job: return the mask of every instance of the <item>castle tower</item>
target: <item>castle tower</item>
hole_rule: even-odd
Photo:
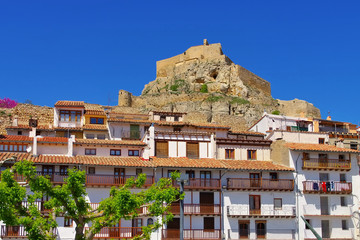
[[[132,103],[132,94],[129,92],[124,90],[120,90],[118,96],[118,106],[127,107],[131,107]]]

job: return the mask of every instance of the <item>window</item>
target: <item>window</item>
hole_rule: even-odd
[[[72,227],[73,225],[73,220],[72,219],[68,217],[64,217],[64,227]]]
[[[42,133],[38,130],[36,130],[36,136],[40,136],[41,134]]]
[[[270,172],[269,175],[271,180],[278,180],[278,173],[276,172]]]
[[[211,179],[211,171],[200,171],[200,178],[203,179]]]
[[[0,146],[0,153],[1,151],[10,152],[26,152],[27,146],[25,145],[18,145],[3,143],[1,143]]]
[[[346,174],[341,173],[340,176],[340,182],[346,182]]]
[[[142,173],[142,169],[137,168],[136,171],[136,175],[138,175]]]
[[[105,139],[105,134],[98,134],[97,137],[97,139]]]
[[[166,116],[162,115],[160,117],[160,121],[166,121]]]
[[[168,157],[168,142],[156,142],[156,156],[161,158],[166,157]]]
[[[274,198],[274,209],[277,210],[281,210],[282,208],[282,198]]]
[[[322,160],[326,160],[327,162],[328,156],[327,154],[320,154],[318,155],[319,157],[320,162]]]
[[[179,116],[175,116],[174,119],[174,121],[178,122],[179,120]]]
[[[318,144],[325,144],[325,138],[319,138],[318,142],[320,143]]]
[[[305,152],[303,152],[303,160],[310,160],[310,154]]]
[[[18,135],[22,135],[22,131],[18,131]]]
[[[234,149],[225,149],[225,159],[234,159]]]
[[[86,139],[94,139],[95,137],[95,135],[93,134],[86,134],[85,137],[86,135]]]
[[[173,130],[175,132],[181,132],[181,127],[174,127]]]
[[[60,110],[60,114],[59,118],[60,121],[69,122],[80,122],[81,120],[81,111],[74,111],[64,110]]]
[[[203,225],[204,227],[204,231],[209,230],[214,230],[215,226],[214,221],[214,217],[204,217],[204,221],[203,219],[204,223]]]
[[[345,155],[341,154],[339,156],[339,161],[345,161]]]
[[[152,218],[148,218],[147,221],[147,226],[152,225],[154,222]]]
[[[96,155],[96,149],[85,149],[85,155]]]
[[[342,230],[348,230],[349,228],[348,229],[348,224],[347,220],[342,220]]]
[[[307,223],[308,222],[310,226],[311,224],[311,220],[309,219],[305,219]],[[310,227],[309,226],[305,224],[305,229],[310,229]]]
[[[194,178],[195,178],[195,172],[192,170],[188,170],[187,172],[186,170],[186,175],[189,179]]]
[[[256,150],[247,150],[248,158],[248,160],[256,160],[257,156],[256,158]]]
[[[113,156],[121,156],[121,150],[111,149],[110,151],[110,155]]]
[[[357,143],[352,142],[351,144],[350,142],[350,149],[357,150]]]
[[[139,156],[139,150],[128,150],[128,156]]]
[[[95,167],[89,167],[88,170],[88,174],[95,174]]]
[[[195,159],[199,158],[199,143],[193,143],[187,142],[186,147],[186,156],[191,159]]]
[[[345,198],[345,196],[341,196],[340,198],[341,206],[347,206],[346,196]]]
[[[60,166],[60,175],[65,176],[63,175],[67,175],[68,171],[68,166]]]
[[[90,124],[104,124],[104,118],[100,118],[92,117],[90,119]]]

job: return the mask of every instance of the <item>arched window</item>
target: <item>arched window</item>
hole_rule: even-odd
[[[147,226],[152,225],[154,222],[152,218],[148,218],[147,221]]]

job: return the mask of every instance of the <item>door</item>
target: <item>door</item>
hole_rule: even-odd
[[[321,215],[329,215],[329,210],[328,197],[320,197],[320,203],[321,211]]]
[[[324,167],[324,168],[328,167],[328,155],[326,154],[319,154],[319,167]]]
[[[256,235],[257,239],[265,239],[266,235],[266,221],[255,221],[256,229]]]
[[[323,240],[325,238],[330,238],[330,227],[329,220],[321,220],[322,236]]]
[[[53,181],[54,171],[54,166],[50,165],[43,165],[42,168],[42,175],[45,176],[49,176],[50,180]]]
[[[124,184],[125,182],[125,169],[123,168],[114,168],[114,183],[118,185],[120,184]]]
[[[250,222],[248,221],[239,221],[239,238],[242,239],[248,239],[249,235],[249,228]]]
[[[200,185],[203,187],[210,187],[211,185],[211,171],[200,171]]]
[[[142,228],[141,230],[142,224],[142,219],[138,218],[134,218],[136,219],[133,219],[132,224],[133,228],[132,229],[132,237],[134,237],[141,234],[142,230],[141,232]]]
[[[173,218],[172,220],[167,223],[167,229],[165,235],[164,233],[164,238],[170,238],[179,239],[180,235],[180,218]]]
[[[200,213],[205,214],[213,214],[214,212],[214,193],[212,192],[200,192]]]
[[[262,186],[261,185],[260,173],[250,173],[250,187],[254,188],[258,188]]]
[[[250,194],[249,199],[250,215],[260,215],[261,213],[261,200],[260,195],[251,195]]]
[[[140,134],[139,125],[130,125],[130,139],[134,139],[136,140],[140,139]]]

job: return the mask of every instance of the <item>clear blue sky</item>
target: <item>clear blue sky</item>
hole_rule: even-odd
[[[360,56],[360,1],[259,1],[255,0],[249,1],[123,1],[98,0],[94,1],[22,1],[1,1],[0,8],[0,98],[9,97],[20,102],[30,99],[34,104],[52,106],[58,100],[82,100],[93,103],[116,105],[118,89],[125,89],[136,95],[140,94],[145,84],[155,79],[156,69],[156,61],[181,53],[190,46],[202,44],[202,40],[206,38],[212,43],[222,43],[224,53],[236,63],[248,69],[271,83],[273,97],[285,100],[296,98],[307,100],[320,108],[324,118],[329,110],[334,120],[349,121],[357,124],[360,119],[358,99]]]

